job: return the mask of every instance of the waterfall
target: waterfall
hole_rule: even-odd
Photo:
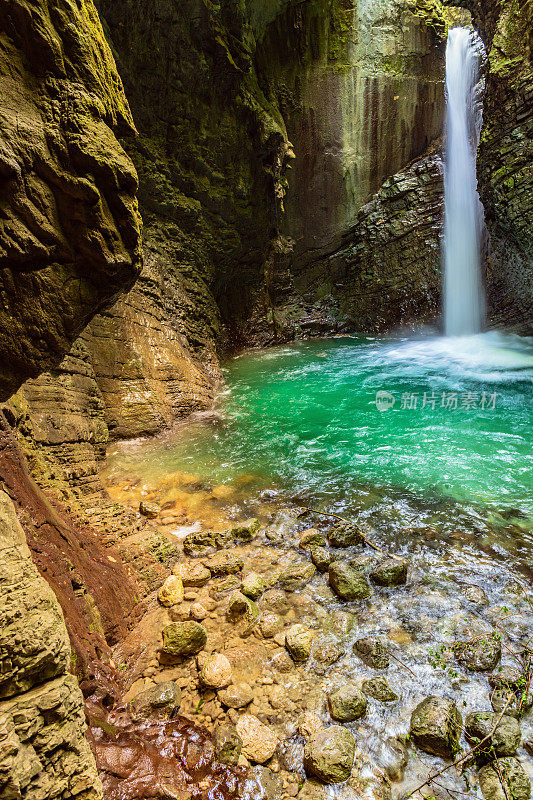
[[[476,85],[478,81],[479,55],[473,35],[468,28],[454,28],[449,31],[446,54],[446,99],[447,105],[446,124],[447,136],[444,177],[445,201],[444,284],[445,334],[451,336],[475,334],[481,330],[484,308],[480,274],[480,237],[483,220],[483,209],[477,193],[476,162],[477,146],[479,142],[480,114],[479,105],[476,101]]]

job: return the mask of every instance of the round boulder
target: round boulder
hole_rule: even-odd
[[[245,714],[238,718],[236,726],[237,732],[242,740],[242,752],[251,762],[262,764],[269,760],[275,753],[278,743],[278,737],[272,729],[265,725],[256,717],[250,714]]]
[[[256,600],[263,594],[267,587],[266,581],[261,575],[256,572],[250,572],[243,578],[240,589],[242,593],[253,600]]]
[[[465,721],[465,729],[468,740],[474,745],[489,737],[485,743],[479,748],[478,755],[488,754],[493,757],[494,753],[497,757],[507,756],[513,756],[519,747],[521,739],[521,732],[519,724],[514,717],[506,715],[501,716],[494,712],[479,712],[468,714]]]
[[[211,577],[211,573],[209,569],[199,562],[191,562],[189,563],[183,562],[176,565],[173,570],[173,574],[181,579],[184,587],[194,587],[198,588],[203,586],[208,582]]]
[[[216,689],[222,689],[230,684],[232,677],[232,667],[227,657],[222,654],[214,654],[207,659],[200,672],[200,679],[203,685],[209,688]]]
[[[323,573],[327,571],[329,566],[334,559],[331,553],[326,547],[314,545],[309,548],[311,559],[319,572]]]
[[[315,777],[323,783],[328,784],[334,784],[346,781],[350,776],[354,761],[356,743],[355,738],[349,730],[340,726],[332,726],[317,730],[307,741],[304,752],[304,767],[307,774]]]
[[[310,656],[313,641],[315,637],[315,633],[303,624],[295,624],[288,629],[285,636],[285,644],[288,651],[292,657],[296,662],[304,662],[308,660]]]
[[[170,575],[165,581],[159,590],[158,595],[158,599],[162,606],[169,607],[179,604],[184,600],[184,587],[181,579],[174,575]]]
[[[203,649],[207,641],[207,630],[200,624],[193,621],[188,621],[184,622],[175,622],[168,625],[162,630],[163,644],[161,652],[167,658],[180,658],[195,655]]]
[[[363,539],[359,530],[356,526],[348,522],[340,521],[331,528],[328,533],[328,541],[331,546],[337,548],[345,548],[362,543]]]
[[[389,665],[389,654],[388,649],[384,641],[378,638],[370,637],[356,640],[353,649],[354,654],[358,656],[366,665],[376,669],[387,669]]]
[[[331,716],[335,720],[343,722],[351,722],[365,714],[367,707],[367,699],[359,687],[352,683],[346,683],[328,695],[328,704]]]
[[[238,709],[243,708],[250,704],[254,698],[253,692],[249,684],[245,683],[240,683],[229,686],[218,692],[218,697],[221,703],[228,708]]]

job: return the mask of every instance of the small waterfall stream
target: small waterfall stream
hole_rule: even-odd
[[[483,217],[483,209],[477,193],[476,154],[479,137],[480,112],[475,101],[475,93],[479,70],[479,56],[470,30],[466,28],[454,28],[449,31],[446,55],[447,138],[444,181],[445,191],[444,293],[445,333],[449,336],[460,336],[478,333],[481,329],[484,311],[480,275],[480,235]]]

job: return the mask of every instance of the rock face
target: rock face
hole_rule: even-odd
[[[23,530],[18,522],[12,502],[4,492],[0,492],[0,658],[4,666],[0,683],[0,727],[2,734],[0,745],[0,794],[4,797],[35,799],[74,796],[83,800],[97,800],[102,794],[93,756],[85,736],[85,720],[82,695],[74,677],[68,673],[71,652],[66,629],[59,605],[49,586],[39,575],[32,561]]]
[[[38,0],[30,6],[18,0],[4,4],[0,13],[0,28],[4,34],[0,70],[2,76],[0,135],[3,143],[0,154],[0,199],[3,223],[0,232],[0,326],[3,333],[0,345],[0,400],[6,400],[24,380],[59,362],[81,330],[97,311],[131,286],[140,269],[139,218],[136,201],[137,179],[135,168],[114,135],[134,132],[133,122],[117,70],[92,0],[77,5],[61,0],[50,3]]]
[[[420,702],[414,710],[411,718],[410,735],[414,742],[424,751],[444,758],[452,758],[457,751],[461,732],[462,719],[454,703],[448,700],[437,697],[430,697]]]
[[[533,136],[533,105],[530,100],[533,71],[531,59],[522,57],[530,49],[530,33],[533,22],[533,9],[527,4],[517,4],[509,0],[494,3],[489,0],[471,0],[457,5],[465,5],[472,11],[475,25],[479,31],[488,53],[489,64],[483,115],[483,125],[478,157],[478,184],[490,238],[490,251],[487,268],[487,288],[490,314],[494,322],[509,324],[528,334],[533,330],[533,273],[531,266],[533,251],[533,169],[531,161],[530,143]]]
[[[340,726],[333,726],[321,729],[312,734],[305,745],[304,758],[304,766],[307,773],[317,778],[325,784],[334,784],[344,782],[349,778],[354,761],[356,741],[352,733],[348,730]]]

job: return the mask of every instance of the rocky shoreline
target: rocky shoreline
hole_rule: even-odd
[[[355,523],[326,520],[298,509],[276,509],[266,520],[255,519],[188,533],[167,560],[171,573],[148,599],[145,617],[113,653],[123,692],[110,711],[88,698],[92,736],[107,797],[122,798],[139,780],[139,759],[124,758],[124,752],[134,752],[135,730],[153,728],[174,750],[189,725],[189,742],[200,736],[202,766],[180,774],[185,797],[230,797],[315,800],[331,796],[328,786],[335,784],[335,797],[401,798],[456,759],[464,770],[447,769],[425,796],[474,796],[479,789],[486,800],[530,798],[530,765],[523,762],[524,749],[532,748],[530,673],[531,607],[520,582],[500,576],[491,564],[457,562],[455,554],[436,559],[427,553],[384,554],[365,545],[369,533]],[[145,755],[141,772],[160,785],[161,757]],[[144,503],[142,512],[156,518],[160,511],[156,504]],[[121,768],[117,769],[117,741],[121,741]]]

